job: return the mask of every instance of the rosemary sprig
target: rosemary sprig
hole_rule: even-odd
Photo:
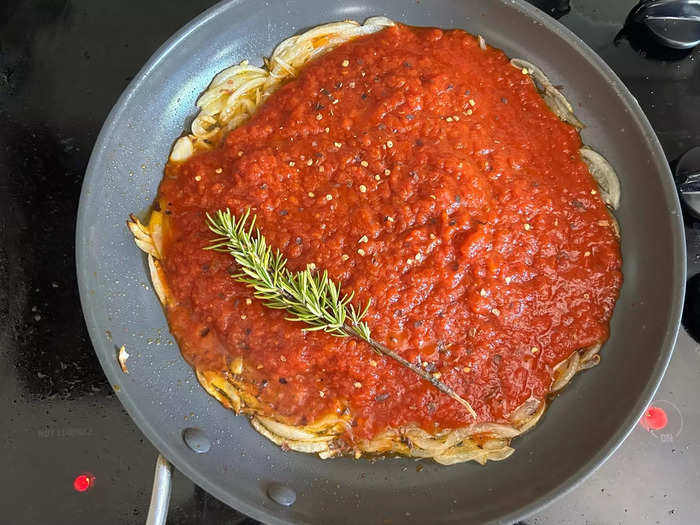
[[[353,337],[366,341],[376,353],[393,359],[416,374],[465,407],[475,419],[477,415],[468,402],[461,397],[451,388],[421,368],[372,338],[369,326],[363,320],[371,304],[371,300],[362,308],[352,304],[354,293],[341,295],[341,286],[328,277],[327,271],[314,272],[310,264],[304,271],[292,272],[286,268],[286,260],[279,250],[273,250],[259,230],[255,226],[255,214],[250,221],[250,209],[237,218],[227,209],[217,211],[213,217],[207,214],[208,227],[217,236],[206,249],[229,253],[239,265],[241,271],[232,277],[254,289],[254,296],[263,301],[266,306],[275,309],[286,310],[290,315],[287,320],[306,323],[308,331],[324,331],[338,337]]]

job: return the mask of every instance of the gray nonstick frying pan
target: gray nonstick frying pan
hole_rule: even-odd
[[[220,3],[185,26],[156,52],[124,92],[107,119],[94,148],[83,185],[77,227],[77,262],[82,306],[95,350],[108,378],[127,411],[165,458],[209,493],[245,513],[267,523],[360,523],[513,522],[531,513],[578,484],[613,452],[633,427],[649,402],[669,361],[679,325],[685,279],[685,251],[679,205],[664,154],[639,105],[605,63],[577,37],[549,17],[524,3],[507,0],[336,1],[304,0],[274,1],[237,0]],[[514,442],[516,453],[503,462],[445,467],[426,461],[419,472],[413,459],[358,460],[344,458],[324,461],[314,456],[284,452],[253,430],[244,417],[235,417],[202,389],[174,343],[156,295],[151,288],[143,254],[136,248],[124,223],[130,212],[146,211],[152,202],[171,146],[196,114],[195,100],[217,71],[248,57],[259,63],[282,39],[314,25],[349,18],[359,20],[380,14],[406,24],[462,29],[483,35],[489,44],[539,65],[564,92],[585,125],[582,139],[612,162],[622,183],[622,204],[616,215],[621,225],[624,283],[598,367],[573,379],[534,430]],[[129,353],[129,375],[121,372],[115,350],[123,344]]]

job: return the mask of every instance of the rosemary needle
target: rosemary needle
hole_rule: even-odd
[[[237,218],[227,209],[217,211],[213,216],[207,215],[208,227],[217,236],[206,249],[229,253],[239,265],[240,272],[233,275],[236,280],[246,284],[254,290],[254,296],[268,307],[288,311],[287,320],[306,323],[308,331],[323,331],[338,337],[353,337],[367,342],[376,353],[389,357],[410,370],[465,407],[475,419],[477,415],[471,406],[451,388],[421,368],[372,338],[369,326],[363,320],[371,304],[371,299],[363,308],[352,305],[353,293],[341,295],[341,286],[328,277],[327,271],[314,272],[309,265],[304,271],[292,272],[286,268],[286,260],[279,250],[273,250],[255,224],[255,214],[250,219],[250,209]]]

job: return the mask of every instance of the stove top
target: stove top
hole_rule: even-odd
[[[74,227],[81,181],[96,135],[117,97],[156,48],[176,30],[212,3],[203,0],[129,1],[36,0],[3,2],[0,6],[0,228],[0,396],[3,417],[1,469],[5,480],[0,501],[10,523],[144,523],[147,512],[157,452],[125,413],[106,380],[91,347],[80,309],[74,266]],[[700,515],[700,407],[700,344],[682,329],[669,369],[647,414],[614,456],[584,483],[540,513],[527,519],[525,524],[638,523],[697,523]],[[634,0],[531,0],[534,4],[558,19],[589,44],[625,82],[649,118],[672,165],[689,148],[700,145],[700,51],[667,50],[650,43],[648,35],[620,32]],[[211,523],[252,524],[257,522],[220,503],[175,471],[168,523]],[[700,223],[686,218],[689,277],[700,273]],[[686,315],[687,326],[698,328],[694,315]]]

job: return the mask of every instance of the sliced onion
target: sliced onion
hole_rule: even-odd
[[[284,424],[267,417],[257,415],[255,418],[270,431],[284,439],[303,442],[328,442],[336,436],[327,432],[320,434],[309,432],[302,426],[296,426]]]
[[[182,162],[188,159],[193,153],[194,149],[193,144],[189,137],[183,136],[176,141],[174,145],[170,156],[170,160],[177,162]]]
[[[611,224],[611,228],[612,228],[615,235],[618,240],[620,239],[620,229],[619,224],[616,218],[610,213]]]
[[[135,242],[140,249],[154,257],[158,257],[158,251],[153,241],[149,227],[146,226],[132,213],[128,222],[127,220],[127,226],[134,237]]]
[[[545,74],[540,68],[529,62],[518,58],[513,58],[510,62],[513,66],[529,74],[545,102],[560,120],[564,121],[572,125],[578,129],[583,129],[584,125],[576,116],[571,105],[561,92],[554,86]]]
[[[601,197],[608,206],[614,210],[619,207],[621,195],[621,188],[619,180],[614,170],[608,161],[601,155],[589,147],[585,146],[579,150],[581,157],[586,164],[591,174],[598,184],[601,193]]]
[[[536,412],[528,419],[527,419],[520,424],[519,430],[521,434],[526,432],[536,425],[539,420],[545,412],[547,405],[546,401],[540,401],[539,405]]]
[[[486,434],[502,438],[511,438],[517,436],[520,432],[515,428],[513,426],[495,423],[480,423],[482,424],[473,425],[470,429],[470,433],[473,435],[482,434]]]
[[[556,392],[562,389],[571,379],[575,374],[577,372],[580,359],[578,351],[575,351],[571,356],[561,363],[555,368],[555,380],[550,390],[552,392]]]
[[[280,436],[271,431],[260,421],[259,417],[252,417],[251,422],[252,426],[261,434],[279,446],[285,447],[299,452],[310,453],[321,453],[329,450],[329,442],[331,438],[325,441],[318,442],[302,441],[287,439]]]
[[[585,348],[580,351],[580,360],[582,364],[589,360],[599,353],[602,346],[599,342],[595,344],[588,346],[590,347]]]
[[[155,291],[162,305],[167,306],[170,295],[165,284],[162,273],[163,271],[159,260],[154,257],[149,252],[148,257],[148,265],[152,283]]]
[[[596,355],[592,357],[592,358],[585,362],[580,363],[579,366],[578,371],[581,371],[586,370],[592,368],[596,366],[600,363],[600,355]]]
[[[512,413],[510,419],[511,423],[522,433],[524,427],[529,428],[531,421],[538,416],[537,415],[540,410],[545,403],[543,401],[533,398],[529,398]]]
[[[196,375],[199,382],[206,391],[216,399],[225,407],[233,410],[238,414],[242,408],[242,403],[237,390],[218,374],[196,370]]]

